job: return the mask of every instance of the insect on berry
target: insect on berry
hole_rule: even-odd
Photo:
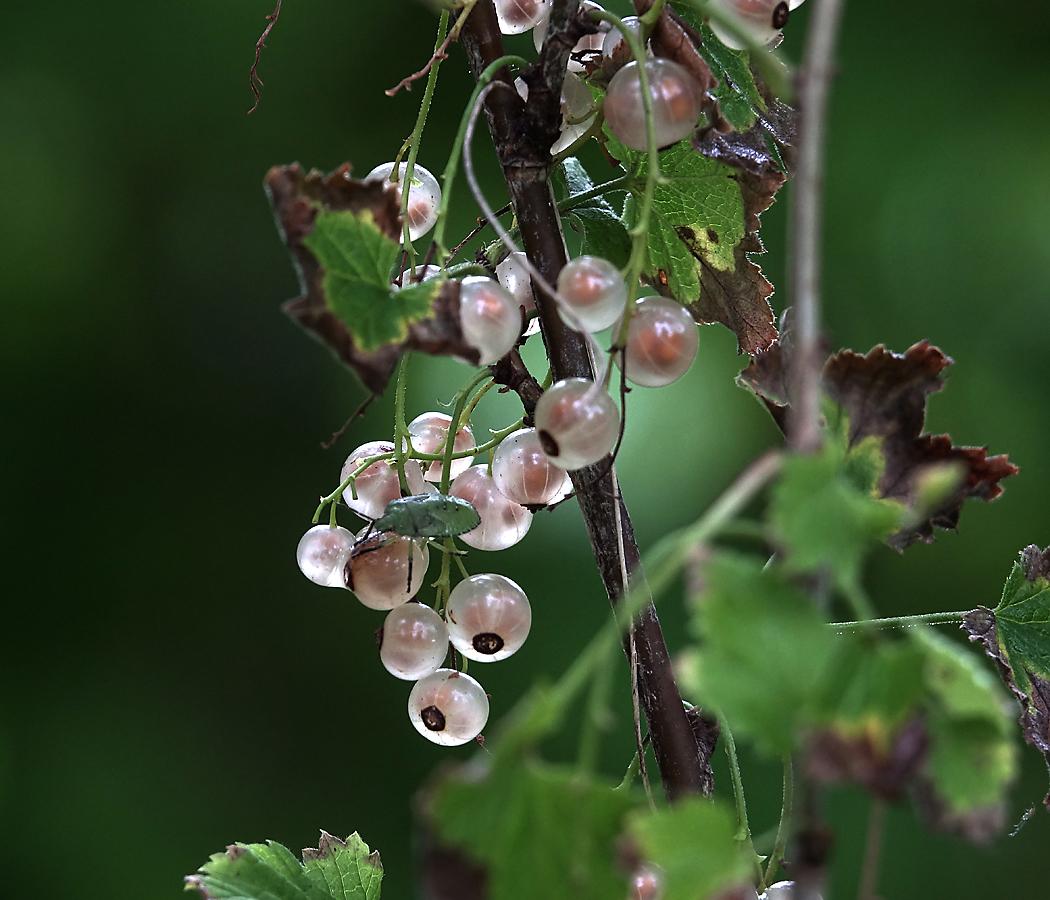
[[[480,524],[481,517],[476,509],[467,501],[454,496],[438,494],[426,494],[393,500],[387,505],[385,513],[373,523],[376,530],[394,532],[401,535],[431,537],[452,537],[471,530]]]

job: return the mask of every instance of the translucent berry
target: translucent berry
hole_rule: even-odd
[[[597,23],[598,30],[596,34],[583,35],[572,49],[567,66],[569,73],[579,73],[584,71],[591,52],[600,52],[605,35],[612,27],[610,23],[604,21]],[[533,31],[533,39],[535,48],[538,52],[542,46],[548,26],[549,16],[548,11],[537,23]],[[585,12],[604,10],[599,4],[588,0],[584,0],[579,5],[580,10]]]
[[[355,538],[351,532],[339,526],[318,525],[308,529],[299,542],[296,553],[298,565],[305,576],[315,583],[325,586],[344,588],[343,569],[353,547]]]
[[[759,900],[790,900],[794,895],[794,889],[795,885],[793,881],[781,881],[770,886],[763,894],[759,895]]]
[[[523,310],[528,313],[536,310],[535,302],[530,274],[524,263],[526,256],[522,251],[516,251],[511,253],[496,266],[496,274],[500,284],[510,292]],[[540,327],[538,318],[534,318],[529,321],[524,333],[526,337],[539,332]]]
[[[409,602],[390,610],[378,634],[381,661],[385,668],[397,678],[415,681],[436,671],[447,656],[449,642],[447,626],[441,616],[428,606],[414,602]]]
[[[460,292],[460,319],[465,342],[479,351],[479,365],[489,365],[497,361],[515,346],[520,335],[522,322],[519,304],[512,294],[496,281],[480,276],[470,276],[462,280]]]
[[[415,728],[425,737],[435,743],[447,746],[461,745],[474,739],[486,724],[489,712],[489,702],[485,691],[477,681],[468,675],[444,667],[416,682],[410,694],[408,704],[409,716]]]
[[[498,24],[501,32],[505,34],[517,34],[522,33],[534,27],[540,19],[549,14],[550,0],[494,0]]]
[[[646,61],[645,66],[652,102],[654,128],[657,146],[664,147],[680,141],[694,130],[701,112],[703,92],[697,79],[682,66],[668,59],[654,58]],[[604,104],[604,110],[607,124],[614,137],[629,148],[640,151],[648,150],[645,116],[637,61],[631,62],[619,70],[610,81]]]
[[[443,453],[444,447],[452,417],[439,412],[428,412],[416,417],[408,426],[412,447],[417,451],[428,454]],[[457,433],[453,445],[454,452],[466,452],[475,446],[473,434],[468,425],[463,425]],[[427,481],[438,482],[442,479],[442,462],[436,460],[431,462],[423,469],[423,476]],[[471,466],[472,457],[464,457],[451,461],[451,477],[454,478]]]
[[[631,889],[628,900],[660,900],[663,896],[666,877],[662,869],[654,864],[641,863],[631,875],[629,880]]]
[[[495,481],[488,473],[487,466],[480,465],[469,468],[455,479],[450,488],[450,494],[471,503],[481,517],[481,525],[459,536],[464,543],[479,550],[492,551],[505,549],[519,542],[529,530],[533,514],[520,505],[508,499],[498,488]]]
[[[544,453],[557,465],[569,471],[575,470],[598,461],[613,449],[618,436],[619,424],[619,413],[613,400],[607,392],[590,380],[571,378],[557,382],[540,397],[535,410],[534,419]]]
[[[368,466],[355,480],[356,500],[350,486],[343,491],[343,499],[349,508],[366,518],[373,519],[380,517],[390,501],[401,496],[400,483],[396,467],[392,460],[379,460]],[[344,463],[340,476],[341,481],[357,470],[368,457],[394,452],[393,443],[376,441],[364,444],[353,451]],[[432,489],[424,480],[419,465],[412,461],[406,461],[404,465],[406,480],[410,494],[420,494]]]
[[[425,234],[436,224],[441,198],[441,189],[435,177],[422,166],[415,164],[413,168],[412,183],[409,190],[407,217],[410,240],[416,240]],[[367,175],[365,180],[390,180],[395,164],[391,162],[376,167]],[[402,195],[401,182],[407,164],[403,162],[399,165],[396,179],[392,182],[397,189],[399,200]]]
[[[429,562],[429,550],[424,541],[387,532],[373,533],[366,538],[369,529],[364,529],[344,568],[344,585],[350,589],[365,606],[379,610],[392,609],[411,600],[422,585]]]
[[[618,28],[614,27],[605,36],[602,45],[602,68],[606,75],[610,76],[634,59],[631,49]],[[641,24],[637,16],[623,17],[623,23],[636,38],[641,39]],[[646,48],[648,56],[652,52]]]
[[[781,0],[710,0],[710,5],[731,14],[756,43],[765,44],[774,40],[780,33],[788,19],[789,10],[794,8],[803,0],[795,0],[790,4]],[[718,22],[711,18],[709,25],[717,37],[727,46],[733,49],[746,49],[746,43]]]
[[[698,329],[689,311],[678,302],[659,296],[641,298],[636,304],[635,312],[629,324],[625,355],[625,375],[632,383],[646,387],[660,387],[674,382],[688,370],[696,356],[698,348]],[[616,354],[617,365],[621,363],[621,356]]]
[[[394,290],[398,290],[409,287],[422,282],[434,280],[439,277],[442,271],[441,266],[434,264],[429,264],[425,265],[419,265],[407,270],[402,274],[400,286],[396,281],[392,286]]]
[[[496,484],[505,497],[520,505],[545,505],[565,497],[573,489],[568,473],[551,462],[543,451],[536,428],[525,428],[514,432],[502,441],[496,449],[492,461],[492,474]]]
[[[478,574],[459,582],[450,594],[445,612],[449,637],[453,646],[469,659],[485,662],[501,660],[513,654],[521,647],[528,635],[531,625],[531,607],[523,590],[512,580],[497,574]]]
[[[627,298],[627,286],[617,267],[608,261],[599,257],[584,255],[569,261],[560,272],[557,282],[557,290],[586,329],[593,332],[609,327],[623,315]],[[564,315],[567,324],[574,325]]]

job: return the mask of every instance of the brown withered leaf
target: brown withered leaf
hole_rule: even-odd
[[[478,353],[464,342],[459,322],[459,286],[457,282],[444,282],[432,303],[432,316],[409,324],[405,340],[366,351],[359,347],[346,323],[337,316],[327,298],[324,286],[325,270],[303,240],[313,232],[316,219],[321,211],[348,211],[358,215],[367,212],[379,231],[395,242],[401,233],[400,209],[395,189],[376,181],[362,181],[352,178],[350,165],[346,164],[328,175],[315,171],[305,173],[298,164],[271,169],[264,181],[279,228],[295,262],[303,294],[284,304],[283,309],[357,374],[368,389],[375,394],[381,393],[391,377],[402,354],[407,350],[418,350],[432,354],[457,356],[470,361],[478,360]]]
[[[929,738],[921,717],[914,717],[896,734],[888,749],[880,748],[870,735],[865,734],[849,737],[834,730],[825,730],[813,734],[807,743],[805,761],[810,775],[819,781],[833,783],[848,781],[859,784],[872,794],[887,800],[896,800],[902,795],[923,760]]]
[[[850,448],[871,437],[880,439],[885,468],[877,486],[882,497],[900,501],[913,510],[922,508],[921,514],[887,540],[898,552],[917,541],[932,543],[934,527],[956,531],[963,501],[969,498],[991,500],[1002,494],[1001,480],[1020,471],[1005,455],[988,457],[986,447],[954,447],[949,436],[923,434],[927,396],[944,388],[942,373],[953,361],[928,341],[921,341],[899,355],[880,345],[864,355],[846,349],[830,357],[822,368],[822,391],[849,416],[848,440]],[[738,376],[738,384],[752,390],[764,403],[781,429],[785,430],[788,405],[788,378],[792,346],[789,334],[759,355]],[[930,507],[921,499],[928,475],[951,463],[962,473],[958,483],[946,486]]]
[[[920,776],[912,784],[912,794],[916,809],[923,822],[931,829],[960,837],[974,844],[982,846],[988,845],[1002,833],[1006,820],[1006,808],[1003,802],[995,802],[962,812],[951,809],[938,792],[932,781],[926,776]]]

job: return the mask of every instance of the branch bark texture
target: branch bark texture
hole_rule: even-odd
[[[560,131],[560,92],[571,43],[560,37],[578,9],[578,0],[554,0],[546,40],[539,64],[524,76],[530,90],[527,108],[514,90],[495,89],[487,97],[485,111],[521,233],[525,251],[547,281],[553,284],[568,259],[560,220],[549,180],[552,164],[549,149]],[[639,693],[667,798],[713,792],[708,755],[699,746],[684,709],[655,610],[651,605],[631,628],[636,647]],[[628,511],[618,491],[611,467],[605,461],[571,474],[600,576],[614,607],[626,590],[620,558],[620,546],[631,582],[644,578]],[[562,322],[552,297],[534,284],[544,340],[555,378],[593,377],[585,340]],[[475,78],[504,52],[492,0],[479,0],[464,26],[462,42]],[[518,391],[530,416],[537,392],[511,361],[524,389]],[[511,86],[510,73],[504,69],[496,78]]]

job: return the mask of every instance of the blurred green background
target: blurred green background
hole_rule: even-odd
[[[269,166],[294,161],[327,171],[349,159],[360,174],[391,158],[411,129],[421,90],[389,99],[382,92],[428,59],[437,18],[413,1],[287,3],[262,58],[263,103],[249,118],[248,70],[269,0],[6,3],[0,21],[0,450],[4,617],[0,680],[0,868],[5,896],[31,899],[178,897],[182,877],[233,840],[276,839],[295,849],[316,844],[317,831],[359,832],[386,862],[385,898],[413,895],[410,797],[436,764],[475,752],[437,748],[418,739],[404,713],[408,687],[380,670],[372,635],[382,616],[302,579],[293,557],[318,495],[334,488],[343,456],[360,442],[389,436],[389,405],[376,404],[333,452],[318,447],[364,397],[360,385],[278,310],[298,287],[260,185]],[[848,4],[833,102],[826,185],[825,320],[831,344],[864,350],[881,341],[897,351],[928,337],[956,359],[946,391],[932,399],[928,428],[1010,455],[1024,469],[995,504],[969,504],[961,531],[899,556],[885,549],[871,560],[869,587],[884,614],[993,606],[1018,549],[1050,542],[1046,337],[1050,324],[1050,130],[1044,12],[1029,4],[913,3]],[[697,515],[747,461],[778,438],[758,404],[732,383],[741,362],[728,331],[704,328],[700,358],[685,380],[658,392],[635,391],[619,474],[643,547]],[[522,653],[482,674],[498,717],[535,677],[560,674],[608,612],[575,510],[538,516],[525,542],[482,562],[525,585],[535,605],[534,633]],[[1050,820],[1042,811],[1017,835],[983,851],[921,830],[907,806],[890,812],[881,887],[885,898],[1040,895]],[[419,162],[440,173],[470,84],[458,47],[444,67]],[[838,789],[828,803],[839,838],[829,898],[853,896],[868,806],[858,791]],[[447,403],[468,370],[449,360],[416,360],[409,414]],[[780,788],[777,768],[745,756],[748,797],[756,833],[775,825]],[[784,284],[785,203],[765,214],[766,274]],[[1045,794],[1045,767],[1027,748],[1010,821]],[[623,700],[604,764],[618,778],[632,753]],[[500,427],[518,416],[510,397],[481,404],[480,426]],[[504,198],[486,138],[475,151],[491,202]],[[680,598],[668,596],[661,609],[672,649],[684,643]],[[806,8],[787,25],[786,56],[800,56]],[[466,233],[476,214],[460,195],[449,236]],[[551,742],[551,757],[572,757],[571,738]]]

